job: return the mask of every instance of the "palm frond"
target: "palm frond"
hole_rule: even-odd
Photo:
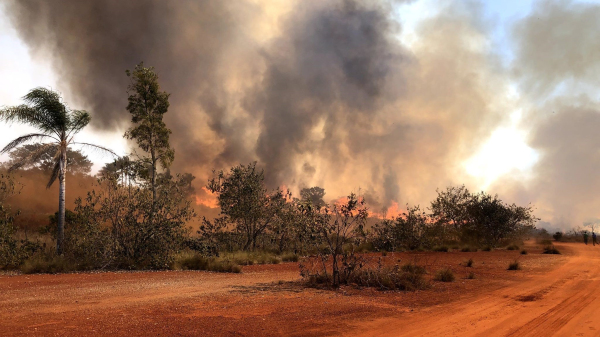
[[[55,137],[44,134],[35,133],[31,133],[23,136],[21,136],[15,139],[8,144],[1,150],[0,149],[0,154],[3,154],[10,151],[20,145],[31,140],[37,139],[50,138],[59,142],[59,140]]]
[[[91,118],[88,112],[83,110],[73,110],[71,113],[69,126],[68,127],[69,132],[68,133],[68,137],[75,134],[82,130],[85,126],[89,124]]]
[[[81,142],[73,142],[72,145],[77,145],[89,148],[94,151],[99,151],[106,154],[109,154],[113,156],[118,157],[117,154],[113,151],[105,147],[98,145],[89,143]]]
[[[53,168],[52,173],[50,177],[49,181],[47,185],[47,188],[50,188],[57,178],[59,176],[61,167],[62,159],[59,158],[59,159],[55,161],[55,164]]]
[[[43,131],[44,132],[59,135],[59,131],[55,124],[51,119],[51,117],[33,107],[30,107],[26,105],[19,105],[19,106],[0,108],[0,120],[8,122],[16,122],[30,125]]]
[[[50,89],[39,87],[32,90],[26,95],[23,98],[26,102],[33,106],[32,107],[48,116],[55,128],[60,131],[67,129],[69,122],[69,118],[67,112],[67,108],[62,101],[60,94]]]

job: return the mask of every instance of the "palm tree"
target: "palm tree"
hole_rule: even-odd
[[[67,161],[67,149],[72,145],[82,146],[100,150],[114,155],[114,152],[104,147],[87,143],[74,141],[74,135],[81,131],[90,121],[91,117],[86,111],[70,109],[62,100],[60,94],[49,89],[41,88],[35,88],[22,98],[26,104],[12,107],[7,107],[0,109],[0,120],[8,122],[17,122],[29,125],[38,129],[40,133],[32,133],[21,136],[13,140],[1,150],[0,154],[8,152],[25,142],[38,141],[41,146],[27,156],[15,162],[9,168],[9,172],[38,161],[50,148],[54,154],[53,158],[54,164],[47,188],[51,187],[58,177],[60,186],[59,191],[59,207],[56,250],[59,255],[63,253],[64,241],[65,209],[65,180]]]

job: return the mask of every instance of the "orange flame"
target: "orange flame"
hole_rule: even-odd
[[[202,187],[202,191],[203,191],[205,196],[196,195],[195,197],[197,206],[198,205],[203,205],[210,208],[217,208],[219,207],[216,193],[213,193],[206,188],[207,187]]]

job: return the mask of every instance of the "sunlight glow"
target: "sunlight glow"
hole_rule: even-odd
[[[507,127],[500,127],[495,130],[487,141],[481,146],[479,151],[465,162],[464,166],[468,174],[478,179],[482,183],[480,187],[484,189],[502,176],[515,172],[527,175],[533,166],[539,160],[539,154],[526,143],[526,132],[518,129],[518,124],[521,118],[521,112],[517,111],[511,115],[511,125]]]

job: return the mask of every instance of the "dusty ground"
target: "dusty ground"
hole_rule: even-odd
[[[553,334],[568,336],[596,336],[600,334],[600,302],[595,301],[595,291],[600,291],[600,247],[564,243],[557,246],[564,255],[542,255],[540,249],[528,248],[530,255],[521,255],[516,251],[388,254],[385,258],[389,264],[400,259],[402,263],[415,260],[426,265],[431,274],[443,266],[450,266],[458,276],[454,283],[433,282],[432,289],[415,292],[384,292],[346,287],[334,292],[300,287],[297,264],[291,263],[277,265],[244,267],[243,274],[222,274],[203,272],[154,272],[0,276],[0,335],[15,336],[27,335],[74,336],[96,335],[125,336],[158,335],[169,336],[306,336],[341,335],[386,336],[472,336],[548,336]],[[506,271],[508,263],[517,259],[522,263],[523,271]],[[473,269],[462,266],[469,257],[475,260]],[[476,280],[465,279],[470,270],[476,274]]]

